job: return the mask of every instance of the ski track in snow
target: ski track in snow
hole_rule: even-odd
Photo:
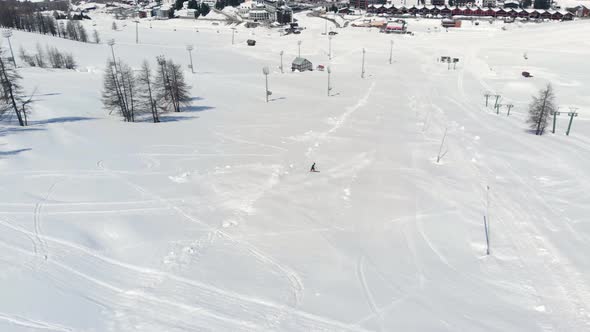
[[[39,235],[43,240],[51,243],[55,250],[64,250],[68,252],[72,249],[96,260],[102,264],[110,265],[109,271],[115,271],[122,269],[136,274],[142,278],[148,277],[154,279],[161,280],[165,279],[174,281],[180,287],[189,287],[191,295],[196,297],[205,296],[211,301],[221,301],[226,304],[218,307],[229,309],[233,306],[237,308],[252,307],[251,315],[268,315],[273,312],[275,317],[283,317],[284,313],[295,316],[308,322],[307,326],[312,327],[316,324],[347,330],[363,330],[357,327],[305,312],[289,306],[254,297],[247,296],[179,276],[166,272],[122,262],[103,255],[91,249],[63,240],[43,235]],[[63,263],[55,258],[48,262],[49,266],[55,265],[92,283],[120,295],[130,297],[139,297],[149,302],[156,302],[163,305],[167,305],[190,311],[195,310],[217,319],[228,320],[225,316],[210,312],[201,307],[195,307],[185,303],[171,300],[132,290],[119,287],[113,284],[86,274]],[[0,219],[0,225],[17,232],[31,235],[34,233]],[[258,317],[251,320],[247,325],[251,328],[256,328],[255,322],[262,317]],[[231,321],[237,325],[242,325],[248,322],[243,320]],[[127,272],[118,271],[123,275]],[[30,256],[35,254],[29,251]],[[262,309],[260,313],[255,312]]]
[[[371,310],[374,316],[376,316],[381,323],[382,319],[381,314],[374,299],[371,291],[367,282],[364,270],[364,263],[365,259],[363,255],[360,255],[357,261],[357,276],[362,287],[364,295]],[[383,326],[380,327],[383,329]]]
[[[41,217],[43,205],[49,198],[55,187],[58,182],[54,182],[48,189],[46,194],[35,206],[33,218],[34,224],[34,228],[35,238],[39,245],[39,247],[43,252],[44,259],[47,259],[49,254],[47,245],[43,241],[41,236],[42,232]]]
[[[324,141],[330,137],[330,135],[337,131],[337,130],[343,126],[351,115],[366,104],[376,84],[374,81],[373,81],[367,91],[364,95],[354,106],[350,107],[338,117],[333,126],[326,131],[322,133],[315,135],[315,144],[307,149],[306,156],[308,159],[311,158],[313,153],[316,148],[320,146],[320,142]]]
[[[5,321],[11,324],[25,328],[30,329],[49,331],[64,332],[71,332],[75,331],[74,329],[57,324],[44,321],[40,321],[29,319],[23,317],[5,314],[0,312],[0,320]]]
[[[291,284],[294,300],[293,307],[297,307],[301,303],[303,294],[303,282],[296,272],[278,262],[269,256],[263,253],[255,247],[241,239],[234,237],[220,228],[211,227],[210,225],[195,218],[179,207],[140,186],[117,174],[112,175],[123,180],[139,192],[145,195],[150,196],[155,199],[166,205],[183,217],[191,221],[191,222],[199,224],[210,230],[210,233],[220,235],[232,241],[237,243],[243,247],[252,255],[268,265],[276,268],[284,274]],[[102,162],[100,165],[105,172],[109,172]]]

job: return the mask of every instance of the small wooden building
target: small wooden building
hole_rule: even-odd
[[[313,65],[310,61],[306,59],[301,57],[298,57],[293,60],[292,65],[292,71],[298,70],[299,71],[312,71],[313,69]]]

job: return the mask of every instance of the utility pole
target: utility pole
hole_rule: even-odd
[[[194,70],[192,56],[192,50],[194,49],[192,45],[187,45],[186,48],[189,53],[190,63],[191,73],[194,74]]]
[[[551,112],[551,115],[553,115],[553,122],[552,133],[555,134],[556,124],[556,116],[561,114],[561,112],[559,112],[559,107],[557,111],[555,111]]]
[[[573,118],[578,116],[578,114],[579,113],[575,112],[578,108],[574,107],[570,107],[570,112],[567,113],[570,118],[570,119],[566,133],[567,136],[569,136],[570,131],[573,120]]]
[[[327,67],[328,79],[328,83],[327,92],[329,98],[332,89],[331,86],[331,67],[329,66]]]
[[[302,42],[300,39],[297,44],[298,44],[298,57],[301,57],[301,53],[300,52]]]
[[[138,28],[139,20],[135,20],[133,21],[136,25],[136,44],[138,44]]]
[[[361,78],[364,78],[365,76],[365,55],[366,51],[364,47],[362,50],[362,67]]]
[[[12,58],[12,61],[15,68],[17,67],[13,51],[10,38],[12,37],[12,31],[8,29],[4,31],[3,30],[3,35],[8,41],[9,46]]]
[[[331,44],[332,36],[330,35],[328,36],[329,42],[329,53],[328,51],[329,55],[328,53],[329,57],[329,61],[330,60],[332,59]]]
[[[490,206],[489,199],[489,193],[490,189],[489,184],[486,188],[486,216],[484,217],[484,221],[486,233],[486,241],[487,245],[486,254],[490,256],[490,240],[490,230],[489,209],[489,204]]]
[[[269,98],[269,96],[271,93],[268,88],[268,76],[270,72],[268,67],[266,66],[264,67],[263,68],[263,73],[265,76],[265,87],[266,85],[265,91],[266,89],[265,94],[266,101],[268,104]]]
[[[394,42],[392,39],[390,42],[390,51],[389,60],[389,64],[392,64],[392,54]]]
[[[491,95],[491,93],[486,91],[484,95],[484,96],[486,99],[486,107],[488,107],[488,102],[489,98]]]
[[[284,73],[283,60],[283,56],[284,52],[282,49],[280,52],[280,67],[281,73]]]
[[[498,107],[496,106],[498,103],[499,99],[501,96],[497,94],[493,95],[495,96],[495,103],[494,108]]]
[[[508,105],[504,105],[506,106],[508,110],[507,112],[507,116],[511,115],[510,114],[511,109],[515,106],[512,104],[506,104]]]
[[[499,114],[499,110],[502,105],[503,107],[503,105],[498,103],[498,104],[495,105],[496,113],[498,116]]]

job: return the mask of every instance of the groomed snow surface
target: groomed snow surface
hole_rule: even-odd
[[[230,27],[184,20],[139,23],[140,45],[135,45],[135,24],[119,22],[120,31],[110,31],[112,19],[99,15],[85,27],[100,30],[103,44],[89,44],[15,31],[11,45],[33,51],[36,43],[72,52],[80,65],[77,71],[21,68],[27,92],[39,88],[27,129],[4,123],[0,129],[0,331],[590,331],[590,152],[590,38],[590,21],[515,25],[464,22],[462,29],[430,33],[440,20],[409,21],[415,36],[387,35],[368,29],[347,27],[332,39],[333,58],[330,62],[323,19],[298,16],[305,29],[301,35],[280,36],[276,30],[238,28],[233,46]],[[182,113],[166,114],[162,123],[126,123],[101,108],[102,73],[111,51],[104,41],[115,37],[115,55],[137,69],[146,58],[155,66],[155,56],[163,54],[182,64],[192,88],[192,105]],[[531,135],[524,121],[531,96],[551,81],[561,108],[556,134]],[[327,71],[290,72],[299,39],[303,58],[332,67],[333,96],[327,97]],[[485,107],[484,91],[501,94],[501,104],[515,104],[509,116]],[[488,200],[492,254],[486,257],[483,218]],[[263,66],[270,66],[271,101],[265,104]],[[436,61],[442,55],[461,58],[455,71]],[[569,136],[565,136],[569,106],[579,108]],[[196,74],[190,74],[186,44],[192,44]],[[362,47],[366,48],[366,76],[361,80]],[[445,129],[444,159],[435,163]],[[393,64],[389,64],[390,39],[394,41]],[[278,68],[283,49],[285,74]],[[247,47],[246,39],[256,39],[256,47]],[[521,71],[529,71],[534,78],[522,78]],[[320,173],[308,172],[314,161]]]

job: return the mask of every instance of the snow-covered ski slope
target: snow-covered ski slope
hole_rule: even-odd
[[[301,53],[315,65],[330,64],[323,20],[299,15],[304,33],[282,37],[275,31],[239,28],[232,47],[230,28],[200,23],[197,33],[193,21],[141,22],[139,46],[135,44],[135,25],[131,22],[114,33],[110,19],[95,17],[96,26],[103,40],[116,38],[115,55],[135,68],[163,53],[183,65],[194,96],[192,107],[181,114],[167,114],[165,123],[125,123],[101,108],[102,71],[111,52],[107,44],[86,44],[15,31],[12,46],[33,51],[36,42],[73,52],[79,64],[79,71],[22,68],[28,92],[38,87],[30,128],[1,125],[0,134],[0,331],[590,331],[590,149],[590,38],[590,21],[518,25],[465,24],[462,29],[427,33],[440,23],[435,20],[409,21],[415,36],[387,35],[361,28],[342,28],[332,41],[332,95],[327,97],[327,72],[291,73],[289,64],[297,54],[297,40],[302,40]],[[524,122],[528,102],[548,82],[552,83],[563,112],[578,106],[570,137],[564,135],[568,117],[560,115],[556,133],[539,137],[529,133]],[[501,104],[515,104],[508,118],[505,106],[499,115],[485,105],[484,91],[502,94]],[[483,219],[488,194],[492,254],[486,257]],[[265,104],[263,66],[270,66],[271,101]],[[461,58],[455,71],[436,61],[441,54]],[[188,70],[188,44],[194,44],[195,75]],[[438,165],[435,159],[446,128],[445,156]],[[361,79],[362,47],[366,48],[366,79]],[[284,50],[285,74],[279,71],[280,51]],[[390,40],[394,40],[393,64],[388,64]],[[526,80],[519,74],[526,69],[535,77]],[[258,41],[255,47],[245,45],[249,37]],[[313,161],[320,173],[308,172]]]

